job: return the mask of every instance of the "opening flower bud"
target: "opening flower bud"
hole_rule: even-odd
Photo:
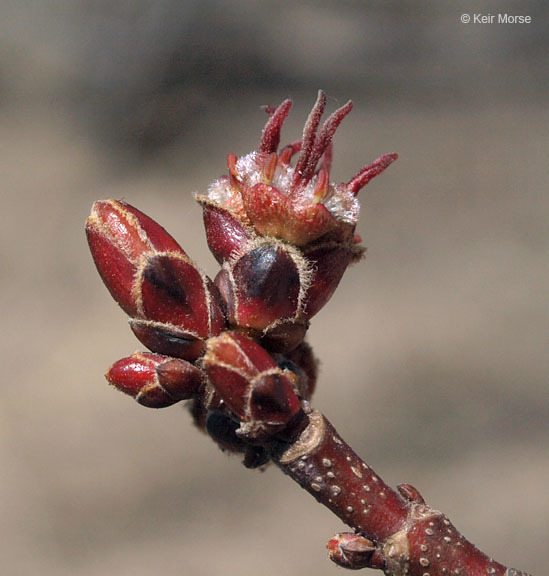
[[[364,251],[355,232],[360,210],[357,194],[371,179],[380,174],[397,158],[397,154],[386,154],[364,167],[347,182],[335,183],[330,180],[334,133],[353,107],[350,101],[335,111],[321,124],[327,101],[326,95],[321,90],[306,121],[301,140],[293,142],[278,151],[282,127],[291,107],[291,100],[286,100],[277,108],[265,107],[269,116],[257,150],[239,158],[230,153],[227,160],[229,175],[223,176],[211,184],[206,194],[197,198],[204,208],[204,220],[209,246],[219,263],[230,264],[231,270],[223,272],[215,279],[228,304],[229,320],[234,325],[261,331],[264,344],[274,351],[287,350],[299,344],[307,330],[308,322],[330,299],[348,265],[359,260]],[[253,255],[266,256],[266,248],[251,255],[251,248],[262,237],[298,248],[305,266],[298,266],[300,290],[297,307],[295,294],[283,287],[276,295],[260,294],[264,286],[257,261],[251,262]],[[303,282],[303,270],[313,271],[308,282]],[[269,281],[273,293],[278,289],[278,283]],[[292,278],[291,265],[286,271],[286,278]],[[297,155],[294,167],[290,162]],[[271,298],[273,305],[265,304]]]
[[[278,152],[282,125],[291,107],[291,101],[286,100],[277,108],[266,107],[270,117],[263,131],[257,151],[241,157],[229,156],[229,177],[225,176],[214,182],[209,188],[206,197],[198,197],[203,205],[214,205],[229,212],[244,225],[253,227],[258,235],[277,238],[298,246],[305,246],[335,231],[345,231],[346,237],[351,237],[358,219],[360,207],[356,197],[358,191],[396,159],[396,155],[388,154],[360,170],[358,174],[346,183],[337,184],[330,181],[333,137],[339,125],[352,109],[352,102],[348,102],[330,115],[321,126],[320,122],[327,104],[326,94],[319,90],[317,100],[306,121],[301,141],[293,143]],[[300,152],[294,168],[290,163],[292,156]],[[210,224],[206,221],[207,230]]]

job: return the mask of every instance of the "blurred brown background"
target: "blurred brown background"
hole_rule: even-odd
[[[112,2],[4,0],[0,8],[0,103],[2,383],[0,410],[0,572],[9,576],[201,575],[330,575],[339,570],[325,558],[324,543],[343,525],[273,467],[263,473],[247,471],[195,430],[181,405],[161,411],[146,410],[107,387],[102,375],[110,364],[140,347],[94,270],[82,227],[94,199],[124,198],[163,224],[211,276],[217,269],[205,246],[200,210],[191,197],[224,171],[227,152],[243,154],[255,147],[266,116],[258,107],[291,96],[296,104],[284,129],[284,142],[297,138],[319,87],[328,93],[331,111],[352,97],[356,108],[336,135],[334,178],[341,181],[384,152],[398,151],[401,159],[360,193],[364,209],[359,230],[369,248],[366,260],[349,271],[329,306],[314,319],[309,338],[323,362],[316,402],[359,453],[392,485],[406,481],[416,485],[433,506],[446,511],[464,533],[494,558],[540,576],[547,571],[549,449],[548,316],[548,8],[543,2],[382,2],[350,1],[288,2],[139,0]],[[529,25],[461,24],[461,13],[530,14]]]

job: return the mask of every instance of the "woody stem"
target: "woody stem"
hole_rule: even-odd
[[[269,448],[273,461],[289,476],[358,533],[372,541],[376,548],[376,556],[369,567],[382,569],[389,576],[528,576],[524,573],[509,569],[485,555],[461,535],[444,514],[427,506],[418,492],[412,486],[404,485],[399,488],[399,493],[390,488],[350,447],[321,413],[308,409],[308,425],[290,442],[270,444]]]

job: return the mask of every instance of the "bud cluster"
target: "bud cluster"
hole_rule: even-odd
[[[240,158],[228,155],[228,174],[216,180],[198,201],[202,205],[208,245],[221,267],[213,281],[203,274],[178,244],[162,227],[128,203],[115,200],[95,202],[86,226],[89,245],[98,270],[111,295],[128,315],[133,333],[151,352],[138,352],[113,364],[106,374],[108,382],[146,407],[162,408],[187,399],[196,425],[207,432],[222,449],[243,454],[246,467],[260,467],[271,461],[355,531],[336,534],[327,544],[330,560],[347,569],[377,568],[392,576],[491,575],[497,576],[528,575],[497,563],[468,542],[442,513],[428,506],[413,485],[400,484],[396,493],[351,449],[324,416],[309,406],[317,375],[317,363],[305,337],[311,318],[329,301],[348,265],[359,259],[364,251],[355,232],[359,211],[357,192],[397,158],[391,153],[364,167],[346,183],[331,183],[332,138],[337,127],[352,108],[351,101],[337,110],[320,126],[327,99],[321,91],[306,122],[302,139],[279,149],[281,127],[292,105],[288,99],[277,108],[265,108],[269,116],[257,150]]]
[[[268,459],[261,445],[269,439],[281,437],[303,419],[303,402],[310,398],[316,382],[316,360],[304,340],[311,318],[329,301],[348,265],[358,260],[364,252],[355,230],[359,214],[358,191],[397,158],[395,154],[386,155],[366,166],[346,183],[331,183],[332,140],[337,127],[352,108],[351,101],[337,110],[320,126],[327,99],[321,91],[306,123],[301,139],[279,149],[282,125],[293,104],[288,99],[276,108],[266,107],[269,116],[256,151],[238,158],[232,153],[227,158],[228,174],[215,181],[204,195],[196,196],[203,209],[207,244],[222,268],[213,281],[204,275],[175,240],[151,218],[121,200],[96,201],[86,227],[90,248],[98,270],[109,291],[130,318],[130,328],[151,353],[136,353],[115,363],[107,373],[107,381],[145,406],[159,408],[189,399],[196,423],[213,437],[222,448],[246,453],[245,464],[256,467]]]

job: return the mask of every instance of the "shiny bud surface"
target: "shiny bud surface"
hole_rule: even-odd
[[[113,364],[106,375],[108,382],[119,390],[133,397],[139,403],[147,407],[156,408],[167,407],[180,401],[196,397],[204,383],[204,375],[199,369],[186,361],[150,353],[142,352],[122,359]]]
[[[113,297],[128,315],[132,316],[138,313],[138,303],[133,292],[134,278],[144,255],[156,252],[169,251],[186,255],[175,240],[159,225],[146,215],[127,203],[115,200],[95,201],[86,224],[86,232],[91,252],[98,270],[105,284]]]
[[[132,327],[138,338],[155,352],[170,354],[195,359],[204,348],[200,345],[186,346],[184,353],[177,344],[186,344],[218,334],[226,326],[220,296],[216,287],[195,265],[172,237],[160,226],[147,216],[125,202],[114,200],[95,202],[86,226],[86,230],[91,252],[101,277],[114,298],[126,313],[132,317]]]
[[[264,331],[284,320],[296,320],[300,314],[310,277],[309,267],[300,254],[293,248],[277,243],[266,242],[251,248],[235,260],[228,262],[216,278],[216,283],[226,304],[229,322],[236,326]]]
[[[208,340],[206,352],[201,362],[215,391],[226,404],[230,411],[241,421],[248,424],[248,433],[259,436],[268,435],[282,429],[300,410],[300,401],[296,393],[295,381],[296,377],[292,372],[281,369],[272,357],[258,344],[243,334],[235,332],[224,332],[219,336]]]
[[[203,209],[203,216],[207,242],[211,252],[220,264],[229,259],[243,249],[246,244],[255,236],[254,232],[242,223],[241,221],[228,211],[209,202],[202,197],[198,197]]]

